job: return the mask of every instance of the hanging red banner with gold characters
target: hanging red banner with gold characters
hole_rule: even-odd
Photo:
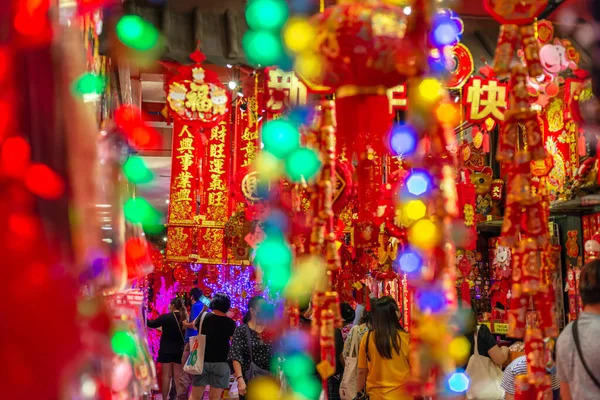
[[[229,218],[231,209],[231,198],[229,194],[231,179],[231,144],[229,115],[215,127],[206,132],[206,142],[203,153],[202,162],[202,189],[200,199],[200,213],[197,219],[199,225],[197,254],[194,258],[196,262],[203,263],[221,264],[226,261],[226,249],[224,243],[224,227]]]
[[[237,108],[236,113],[234,144],[234,149],[235,153],[232,185],[235,193],[235,203],[234,207],[238,212],[243,204],[248,204],[257,201],[255,186],[257,173],[251,171],[251,167],[260,149],[259,134],[261,124],[262,108],[262,94],[256,86],[254,96],[248,97],[245,109]]]
[[[166,261],[179,262],[187,262],[192,251],[193,228],[195,224],[194,220],[196,213],[196,200],[198,188],[198,170],[197,153],[201,145],[198,134],[194,134],[195,130],[188,125],[175,121],[174,126],[172,148],[172,162],[168,224],[166,256]]]
[[[167,236],[166,260],[173,262],[188,262],[193,252],[193,240],[195,229],[197,206],[199,166],[198,158],[201,148],[201,129],[210,129],[224,120],[228,122],[228,108],[229,102],[227,92],[215,73],[204,69],[202,65],[205,57],[198,49],[190,57],[195,64],[180,67],[168,80],[165,86],[167,94],[167,109],[174,122],[172,152],[172,164]]]

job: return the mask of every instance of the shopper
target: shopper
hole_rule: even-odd
[[[197,330],[195,328],[195,320],[201,313],[204,308],[204,304],[200,301],[203,296],[203,293],[201,289],[195,287],[190,290],[189,296],[191,304],[190,311],[191,309],[189,320],[183,324],[186,329],[185,340],[185,346],[181,362],[183,366],[186,363],[190,353],[189,338],[198,334]],[[184,371],[182,371],[177,386],[177,400],[188,400],[190,388],[192,383],[192,376]]]
[[[345,342],[350,331],[354,325],[355,314],[355,310],[351,306],[349,303],[342,303],[340,307],[342,320],[343,320],[343,325],[341,329],[342,338]]]
[[[248,310],[244,318],[245,323],[235,329],[229,354],[229,359],[233,366],[235,378],[237,382],[240,399],[244,400],[247,390],[247,372],[252,362],[261,370],[266,371],[270,370],[270,363],[272,355],[272,343],[264,334],[266,326],[261,310],[266,300],[260,296],[256,296],[250,299],[248,306]]]
[[[156,319],[147,321],[147,326],[151,328],[162,328],[162,333],[160,341],[160,346],[158,354],[158,361],[162,366],[162,394],[164,399],[168,399],[172,379],[177,385],[182,371],[182,366],[181,362],[184,348],[184,339],[183,324],[187,318],[187,311],[185,307],[185,301],[181,298],[176,298],[171,301],[169,308],[169,312],[160,316]]]
[[[391,297],[387,296],[376,300],[371,300],[372,314],[372,328],[361,341],[359,350],[357,388],[359,392],[366,392],[370,400],[404,400],[413,399],[413,397],[405,393],[404,387],[410,375],[409,352],[409,334],[404,331],[399,321],[401,317],[397,302]]]
[[[358,371],[357,362],[360,344],[361,340],[371,327],[371,312],[365,312],[360,320],[358,325],[354,325],[350,331],[345,341],[342,355],[344,362],[344,369],[340,386],[340,398],[349,400],[354,399],[357,393],[356,386]]]
[[[559,337],[557,344],[557,369],[561,387],[561,399],[566,400],[595,400],[600,399],[600,343],[598,339],[600,335],[600,260],[596,259],[586,264],[580,273],[579,289],[581,300],[583,304],[583,311],[577,320],[567,325]]]
[[[230,341],[236,327],[236,323],[226,315],[229,310],[231,305],[231,301],[228,295],[223,293],[216,293],[212,299],[209,307],[212,312],[208,312],[204,318],[201,331],[200,332],[199,325],[201,318],[197,318],[195,325],[199,333],[206,336],[203,371],[202,375],[194,375],[193,378],[191,400],[200,400],[203,398],[206,386],[210,385],[209,396],[209,400],[215,400],[220,399],[224,390],[228,388],[231,374],[227,358],[230,346]]]
[[[505,400],[514,400],[516,391],[515,384],[516,377],[520,375],[527,375],[527,357],[524,355],[517,358],[508,365],[504,371],[501,385],[503,390],[505,391]],[[558,400],[559,398],[560,383],[556,375],[556,368],[553,362],[551,367],[546,370],[550,378],[552,392],[554,400]]]
[[[357,334],[357,343],[359,344],[364,336],[371,328],[371,311],[365,311],[358,325],[353,325],[353,326],[344,342],[343,357],[346,358],[353,354],[358,354],[358,348],[354,349],[351,348],[351,344],[353,340],[353,336]]]
[[[471,380],[469,388],[466,394],[466,399],[488,399],[501,400],[504,395],[504,391],[501,386],[502,380],[502,373],[501,366],[507,361],[509,353],[508,347],[498,345],[496,340],[487,326],[483,324],[478,325],[477,320],[477,310],[473,307],[465,334],[470,343],[470,356],[466,367],[466,371]]]

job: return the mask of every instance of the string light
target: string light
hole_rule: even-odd
[[[265,31],[261,31],[257,32],[252,30],[247,30],[242,39],[242,45],[249,62],[255,65],[269,66],[274,65],[280,61],[284,55],[283,44],[279,36],[271,32]]]
[[[286,173],[293,182],[300,182],[303,180],[310,180],[316,175],[321,167],[321,162],[318,156],[314,150],[306,148],[299,148],[287,157],[285,163],[285,167]]]
[[[118,38],[124,45],[137,50],[144,51],[150,50],[157,45],[159,38],[159,32],[153,25],[136,15],[124,15],[119,21],[116,26],[116,30]]]
[[[215,283],[206,278],[203,284],[214,292],[219,292],[227,294],[230,298],[231,302],[231,308],[239,311],[241,315],[246,311],[249,299],[257,294],[254,281],[252,278],[252,267],[246,267],[235,265],[216,265],[217,273],[217,279]]]
[[[280,119],[281,120],[273,120],[264,124],[262,130],[262,141],[264,145],[264,149],[276,157],[282,159],[300,146],[300,134],[297,127],[289,121]]]
[[[400,270],[406,273],[412,273],[417,271],[421,268],[423,261],[421,256],[415,251],[410,249],[403,252],[399,258],[398,263]]]
[[[133,356],[137,353],[137,347],[134,339],[128,332],[124,331],[116,331],[113,335],[111,341],[111,346],[113,350],[116,354],[122,355]]]
[[[74,83],[72,88],[72,92],[78,97],[82,97],[84,101],[90,101],[97,100],[104,91],[106,86],[106,81],[102,76],[91,73],[86,73],[79,77]]]
[[[233,81],[229,81],[228,84],[229,89],[233,90],[237,88],[237,82]]]
[[[458,364],[464,363],[467,359],[470,353],[470,344],[468,339],[464,336],[460,336],[453,339],[452,340],[449,345],[448,348],[449,353],[453,360]]]
[[[409,193],[415,196],[419,196],[425,194],[432,188],[432,184],[431,179],[428,174],[425,170],[414,170],[409,176],[406,181],[406,187]]]
[[[418,139],[416,130],[409,124],[395,124],[392,128],[390,136],[390,147],[394,155],[410,156],[416,151]]]
[[[451,391],[457,393],[462,393],[467,391],[469,387],[470,383],[469,377],[465,373],[461,371],[457,371],[450,376],[448,380],[448,386]]]
[[[315,28],[309,23],[307,19],[298,17],[294,17],[289,19],[283,30],[284,43],[289,50],[296,53],[300,53],[308,49],[313,42],[316,35]]]
[[[429,250],[434,248],[440,241],[440,233],[435,223],[428,219],[422,219],[415,222],[409,229],[408,237],[411,244],[415,247],[422,250]]]
[[[259,31],[263,30],[268,31],[277,31],[281,29],[285,23],[289,14],[289,10],[286,1],[282,0],[250,0],[247,5],[245,14],[248,25],[252,30]]]
[[[411,220],[415,221],[425,217],[427,209],[426,205],[422,201],[418,200],[411,200],[405,205],[404,210],[407,217]]]
[[[416,295],[416,299],[419,309],[423,312],[430,312],[434,314],[438,313],[446,309],[446,298],[443,291],[436,288],[428,287],[422,287],[418,289]]]
[[[132,183],[137,184],[145,184],[151,182],[154,178],[154,176],[142,158],[137,156],[131,156],[123,165],[123,170],[124,174],[128,180]]]
[[[418,87],[418,93],[422,101],[430,104],[435,103],[440,99],[443,93],[443,87],[440,81],[434,78],[424,78]]]

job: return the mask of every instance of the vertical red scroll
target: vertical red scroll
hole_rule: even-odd
[[[172,151],[172,163],[170,193],[168,225],[168,236],[166,252],[166,261],[183,262],[189,261],[189,257],[192,251],[193,234],[196,211],[196,201],[198,189],[198,161],[196,156],[201,144],[199,139],[197,129],[176,120],[174,124]]]
[[[223,121],[206,133],[206,139],[202,160],[202,189],[200,199],[200,211],[198,235],[197,259],[198,263],[219,264],[226,262],[226,248],[224,242],[224,227],[229,217],[231,209],[229,192],[231,180],[231,165],[232,157],[229,113]]]

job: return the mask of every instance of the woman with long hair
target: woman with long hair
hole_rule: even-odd
[[[260,369],[266,371],[270,370],[270,364],[272,353],[272,345],[270,340],[265,335],[266,322],[263,314],[266,301],[262,296],[256,296],[249,299],[248,310],[243,319],[244,324],[236,328],[233,336],[228,359],[232,363],[236,380],[238,385],[238,391],[241,400],[245,398],[247,387],[247,372],[252,362]]]
[[[359,350],[357,388],[359,392],[366,392],[370,400],[410,400],[414,397],[405,393],[404,386],[410,375],[409,352],[409,335],[401,326],[400,322],[401,315],[397,303],[392,297],[387,296],[371,301],[372,311],[372,329],[362,338]]]
[[[184,348],[184,330],[183,323],[188,318],[184,300],[181,298],[174,298],[170,303],[169,308],[169,312],[161,315],[157,319],[147,321],[147,326],[151,328],[161,328],[162,330],[158,355],[158,361],[162,366],[162,389],[163,399],[167,399],[171,388],[171,384],[173,377],[178,383],[182,369],[181,361]]]

